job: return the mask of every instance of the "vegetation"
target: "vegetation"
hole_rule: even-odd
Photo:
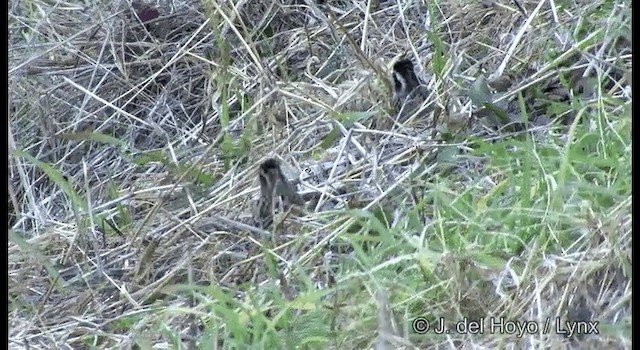
[[[194,348],[375,349],[631,347],[631,0],[521,2],[403,1],[234,1],[188,0],[161,4],[16,0],[9,2],[9,340],[11,348]],[[256,165],[268,157],[282,159],[304,198],[316,196],[306,208],[281,213],[269,240],[239,227],[257,193]],[[419,102],[423,108],[404,120],[395,120],[391,63],[401,55],[411,59],[429,92]],[[500,320],[529,328],[499,332],[490,326]],[[595,325],[598,333],[565,335],[583,320],[584,331]],[[442,318],[448,334],[436,334],[435,329]],[[474,322],[486,325],[482,332],[472,332]],[[432,326],[426,333],[417,331],[426,321]]]

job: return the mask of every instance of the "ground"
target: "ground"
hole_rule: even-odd
[[[298,1],[76,2],[30,0],[9,2],[9,314],[10,348],[317,348],[328,349],[551,348],[627,348],[631,347],[631,0],[575,1]],[[276,225],[266,234],[243,226],[258,195],[257,164],[276,157],[307,205],[276,212]],[[413,67],[421,87],[409,100],[399,100],[398,82]]]

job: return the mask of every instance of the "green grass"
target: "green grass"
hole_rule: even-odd
[[[536,250],[529,254],[529,261],[516,262],[512,267],[524,282],[534,277],[527,265],[539,265],[546,254],[561,254],[575,249],[575,245],[596,217],[604,227],[615,229],[615,223],[625,214],[615,207],[630,207],[630,115],[594,114],[584,115],[586,122],[573,127],[571,142],[562,134],[543,145],[526,136],[491,143],[477,140],[472,155],[486,159],[486,166],[475,175],[477,182],[462,190],[447,178],[437,178],[422,194],[422,200],[432,203],[431,222],[420,232],[415,220],[416,212],[409,208],[392,229],[373,216],[360,216],[363,227],[357,235],[375,232],[378,244],[363,251],[361,239],[343,232],[339,232],[355,249],[353,256],[341,259],[338,288],[332,296],[340,306],[336,309],[306,281],[307,291],[302,291],[299,299],[290,302],[283,299],[277,287],[271,286],[262,291],[263,299],[243,303],[233,300],[232,293],[213,287],[196,291],[203,296],[196,309],[204,314],[205,334],[201,348],[210,348],[216,339],[225,341],[223,348],[363,348],[371,346],[377,327],[376,320],[377,306],[372,296],[374,290],[384,288],[390,291],[399,322],[408,328],[415,317],[459,319],[474,316],[473,310],[447,308],[456,298],[447,282],[453,272],[437,273],[437,267],[446,252],[465,257],[474,265],[490,270],[501,270],[507,266],[507,258],[525,248]],[[409,339],[415,344],[427,344],[438,340],[437,336],[412,334]],[[481,272],[463,272],[465,283],[483,282]],[[590,121],[604,127],[590,131]],[[612,257],[614,265],[625,262]],[[618,233],[610,232],[608,237],[613,240]],[[345,212],[344,217],[352,217],[353,213]],[[611,334],[619,334],[616,325]]]
[[[21,5],[23,12],[9,11],[13,25],[21,29],[12,35],[13,68],[35,57],[48,57],[51,73],[68,66],[54,60],[65,53],[98,73],[107,65],[116,79],[74,71],[72,91],[39,76],[11,74],[16,86],[10,91],[15,105],[10,120],[10,202],[14,212],[9,233],[9,305],[10,339],[44,344],[55,338],[72,347],[111,348],[133,345],[146,350],[162,345],[172,349],[362,349],[429,348],[465,342],[477,346],[502,348],[538,344],[555,349],[564,345],[561,335],[530,334],[521,339],[509,334],[420,334],[411,329],[413,320],[422,316],[432,322],[444,318],[450,330],[458,321],[498,317],[519,321],[575,320],[574,313],[601,322],[602,335],[575,339],[577,345],[626,346],[630,344],[631,218],[631,100],[620,89],[631,55],[620,58],[612,43],[629,29],[629,17],[618,9],[627,3],[607,1],[582,10],[568,3],[538,17],[522,38],[507,70],[523,84],[513,84],[511,109],[496,105],[485,79],[501,62],[511,43],[497,39],[496,28],[474,28],[482,32],[459,43],[448,42],[459,33],[469,31],[455,16],[446,21],[450,4],[428,1],[430,29],[412,26],[415,7],[383,20],[367,12],[368,37],[377,41],[360,43],[350,16],[338,25],[329,21],[304,29],[294,19],[275,17],[260,27],[225,4],[202,1],[205,10],[187,12],[208,23],[204,32],[191,32],[171,43],[140,40],[147,51],[128,63],[106,51],[119,52],[120,36],[100,30],[104,56],[87,58],[78,54],[90,40],[51,22],[80,16],[72,6],[53,9],[50,4],[33,0]],[[311,213],[301,221],[292,220],[267,243],[217,227],[198,227],[196,219],[247,213],[255,187],[255,164],[273,153],[308,165],[335,156],[357,159],[351,173],[334,172],[332,180],[361,184],[374,177],[380,196],[358,198],[350,208]],[[422,38],[432,45],[425,69],[433,76],[434,102],[445,111],[434,132],[405,124],[372,141],[361,136],[371,122],[383,117],[383,99],[359,111],[350,102],[371,101],[384,82],[369,68],[406,49],[398,33],[405,30],[409,39]],[[332,48],[324,59],[337,61],[335,80],[310,79],[306,69],[288,74],[282,62],[309,61],[312,43]],[[530,122],[541,116],[558,119],[555,123],[525,131],[487,131],[481,118],[470,112],[471,105],[489,107],[504,123],[506,115]],[[162,86],[157,92],[137,86],[151,74],[134,70],[143,62],[155,72],[170,71],[175,83]],[[245,266],[252,257],[263,271],[263,283],[231,282],[225,275]],[[480,8],[482,20],[515,34],[524,20],[508,10],[495,17]],[[412,153],[365,162],[394,148],[381,140],[405,142],[397,154],[414,148]],[[586,69],[593,69],[586,84],[594,94],[581,94],[574,81]],[[343,250],[331,260],[323,258],[328,237]],[[461,118],[470,125],[442,135],[448,121]],[[228,264],[224,253],[259,254]],[[569,94],[557,99],[544,89],[561,85]],[[204,101],[203,115],[179,114],[192,106]],[[330,265],[334,284],[318,288]],[[269,63],[285,74],[264,76]],[[553,32],[572,42],[562,48]],[[287,48],[263,50],[264,41]],[[441,145],[427,135],[439,135],[448,142]],[[271,120],[285,114],[291,125]],[[366,87],[365,71],[377,78]],[[92,245],[79,244],[78,237],[89,237]],[[389,182],[387,169],[401,175]],[[60,44],[57,49],[38,49],[52,43]],[[289,273],[284,276],[283,260],[287,260]],[[156,56],[172,58],[154,64]],[[45,91],[49,94],[29,94],[24,91]]]

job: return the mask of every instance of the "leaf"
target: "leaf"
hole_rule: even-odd
[[[481,74],[474,82],[471,87],[467,91],[467,96],[472,100],[473,104],[479,107],[481,106],[494,114],[498,119],[497,125],[505,125],[509,123],[510,119],[505,111],[493,104],[493,96],[489,88],[486,78]]]
[[[338,138],[341,134],[341,131],[337,128],[333,128],[330,132],[325,135],[322,140],[318,147],[322,149],[326,149],[330,147]]]
[[[498,117],[499,121],[501,125],[505,125],[510,123],[510,119],[506,112],[500,108],[491,103],[485,103],[484,106],[486,108],[492,112],[493,112],[496,117]]]
[[[28,255],[34,258],[40,263],[41,263],[47,272],[50,278],[54,281],[56,286],[60,291],[64,291],[64,284],[66,283],[62,276],[60,276],[57,270],[49,260],[47,257],[46,257],[31,244],[23,237],[11,229],[9,229],[9,239],[17,245],[23,252],[28,253]]]
[[[29,154],[21,150],[14,150],[13,154],[26,159],[41,169],[65,194],[71,201],[76,208],[82,208],[86,213],[86,204],[76,192],[68,181],[67,181],[62,173],[50,165],[35,158]]]
[[[479,265],[493,269],[503,269],[507,263],[503,257],[499,255],[500,252],[495,253],[482,251],[473,251],[469,253],[470,257]],[[512,267],[516,267],[513,264]]]
[[[370,117],[376,113],[370,112],[348,112],[346,113],[340,113],[335,116],[334,119],[342,124],[346,128],[352,127],[354,123],[359,121]],[[324,136],[319,146],[322,149],[326,149],[330,147],[340,136],[342,134],[340,128],[334,127],[331,131]]]
[[[163,164],[171,175],[177,178],[181,177],[184,173],[188,172],[186,179],[200,185],[209,186],[214,185],[215,177],[196,168],[191,168],[191,165],[180,164],[176,165],[171,161],[160,151],[149,151],[132,157],[132,163],[139,165],[146,165],[153,162],[157,162]]]
[[[126,147],[126,142],[112,136],[100,133],[94,132],[81,132],[77,133],[63,133],[55,136],[64,140],[75,141],[90,141],[122,147]]]
[[[487,209],[487,205],[488,201],[503,191],[504,187],[509,183],[509,179],[505,179],[492,188],[489,192],[478,201],[476,205],[476,210],[480,213],[484,213]]]
[[[165,164],[166,158],[162,152],[158,151],[147,151],[130,157],[133,164],[140,165],[146,165],[150,163],[157,162]]]
[[[546,114],[549,116],[557,117],[558,116],[564,115],[568,112],[572,110],[572,108],[569,104],[562,102],[555,102],[551,101],[548,105],[546,109]]]
[[[427,31],[427,37],[434,47],[434,52],[431,60],[432,70],[438,79],[442,81],[448,54],[445,44],[436,31]],[[439,20],[437,15],[439,6],[438,1],[434,0],[430,0],[425,3],[428,7],[429,17],[430,23],[438,23]]]
[[[318,303],[323,299],[321,298],[330,293],[330,291],[322,291],[310,290],[302,293],[294,298],[287,306],[291,309],[305,311],[312,311],[318,309]]]
[[[367,228],[371,231],[381,234],[389,231],[387,227],[383,222],[380,217],[382,215],[384,220],[384,212],[381,210],[368,211],[364,210],[351,210],[352,214],[365,223]]]
[[[234,153],[235,147],[228,133],[224,133],[220,147],[220,148],[223,154],[223,157],[227,160],[233,157]]]
[[[436,158],[439,163],[446,164],[454,164],[455,162],[455,158],[458,156],[459,152],[458,148],[455,146],[449,145],[441,147],[438,151]]]
[[[353,124],[360,121],[368,118],[374,115],[374,112],[348,112],[346,113],[340,113],[336,115],[335,119],[343,124],[345,128],[349,128],[353,126]]]
[[[480,75],[474,82],[471,86],[467,91],[467,95],[476,106],[483,106],[488,103],[492,103],[492,94],[488,86],[486,79],[483,75]]]

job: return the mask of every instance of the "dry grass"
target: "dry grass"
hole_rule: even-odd
[[[122,348],[231,347],[374,348],[495,348],[630,347],[631,312],[630,84],[631,80],[630,1],[571,2],[359,1],[192,1],[145,5],[122,2],[76,3],[32,0],[9,3],[9,343],[11,348]],[[270,233],[243,227],[257,189],[255,165],[268,157],[282,158],[304,197],[313,199],[303,212],[280,214],[283,223]],[[432,320],[478,320],[492,317],[551,324],[550,331],[524,335],[491,333],[477,334],[420,335],[409,328],[418,315]],[[398,121],[391,97],[390,62],[401,53],[412,59],[429,90],[420,112]],[[599,320],[600,334],[566,338],[556,332],[556,321]],[[491,108],[502,110],[512,123],[504,125]],[[349,247],[336,255],[338,241]]]

